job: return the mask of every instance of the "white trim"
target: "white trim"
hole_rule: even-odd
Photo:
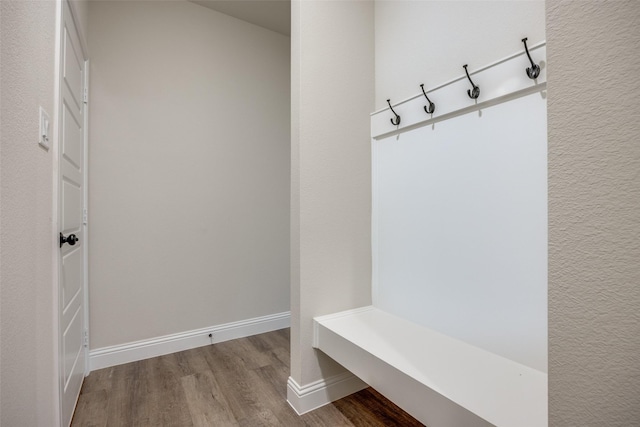
[[[470,76],[474,76],[476,74],[511,60],[525,55],[525,50],[520,51],[510,55],[479,68],[474,71],[469,71]],[[463,74],[459,77],[455,78],[436,86],[432,87],[425,92],[429,93],[438,90],[455,83],[459,81],[466,81],[467,79],[466,74]],[[422,99],[424,95],[421,93],[409,97],[393,104],[394,108],[398,106],[416,99]],[[546,41],[544,41],[528,47],[530,52],[543,47],[546,47]],[[390,107],[384,107],[369,114],[373,116],[379,113],[390,110]]]
[[[83,287],[84,303],[84,327],[86,336],[86,340],[90,340],[89,333],[89,275],[88,271],[89,261],[89,238],[88,221],[85,221],[85,215],[87,215],[89,202],[88,199],[89,193],[88,184],[89,172],[88,168],[89,162],[88,155],[89,139],[89,107],[88,102],[84,102],[84,107],[83,140],[83,164],[84,168],[83,183],[83,218],[82,222],[83,238]],[[90,61],[85,58],[84,67],[84,86],[83,90],[85,94],[89,87]],[[85,368],[85,376],[89,376],[90,370],[89,349],[88,346],[84,348]]]
[[[301,386],[290,376],[287,382],[287,401],[297,414],[301,415],[347,396],[368,387],[368,385],[350,372],[343,373],[326,379],[323,379]]]
[[[77,13],[70,0],[56,0],[56,31],[54,83],[54,141],[52,146],[53,154],[53,211],[52,215],[53,235],[53,275],[52,279],[54,295],[54,372],[57,386],[54,395],[56,412],[54,426],[64,426],[63,400],[65,384],[62,377],[64,358],[62,341],[61,314],[61,300],[62,296],[61,283],[61,255],[59,243],[59,234],[61,230],[60,175],[60,146],[62,138],[62,106],[64,75],[62,68],[64,64],[63,49],[66,13],[68,12],[76,32],[79,41],[82,58],[86,68],[88,58],[87,47],[84,39],[79,29]],[[85,154],[83,168],[85,183],[87,178],[87,159],[86,155],[87,133],[86,128],[88,121],[86,104],[83,113],[84,126],[83,133]],[[82,314],[84,326],[88,329],[88,300],[84,300],[85,307]],[[86,246],[83,234],[83,270],[87,269]],[[79,356],[84,358],[85,364],[85,375],[89,372],[86,367],[88,348],[83,348],[84,354]],[[79,397],[80,391],[79,389],[73,406],[75,410]],[[87,203],[85,186],[83,197],[83,206]],[[83,276],[83,291],[86,292],[87,282]],[[83,86],[87,84],[85,79]],[[87,76],[85,67],[85,77]]]
[[[92,371],[94,370],[159,356],[253,335],[290,327],[290,312],[284,312],[220,325],[218,325],[129,343],[95,349],[89,352],[90,366]],[[208,334],[212,334],[211,339]]]
[[[52,312],[53,338],[53,364],[54,386],[52,391],[54,416],[51,420],[53,427],[61,426],[62,409],[61,378],[61,367],[62,359],[60,355],[61,347],[60,342],[59,289],[60,285],[59,270],[60,257],[59,242],[59,162],[59,148],[61,88],[62,41],[63,21],[63,9],[62,0],[56,0],[55,60],[54,73],[53,142],[51,146],[53,175],[52,180],[52,231],[51,235],[52,253],[52,298],[53,308]]]

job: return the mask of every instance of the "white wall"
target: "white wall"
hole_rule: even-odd
[[[289,251],[290,55],[289,38],[188,2],[153,2],[91,2],[90,9],[91,66],[89,174],[90,288],[90,320],[92,349],[272,314],[289,311]]]
[[[55,157],[53,149],[47,151],[38,146],[38,114],[40,105],[54,118],[54,92],[56,5],[53,1],[0,1],[0,37],[2,41],[0,53],[0,108],[1,114],[0,163],[0,323],[2,330],[0,338],[0,426],[50,426],[56,424],[57,403],[54,392],[58,386],[54,368],[55,345],[53,309],[57,301],[57,293],[53,286],[54,235],[52,222],[53,162]]]
[[[395,137],[378,159],[381,194],[388,206],[380,206],[381,227],[377,267],[378,291],[374,296],[376,306],[542,371],[547,370],[546,343],[546,108],[544,99],[537,95],[471,113],[439,123],[416,136],[419,129]],[[545,39],[544,2],[504,2],[486,1],[448,2],[378,1],[376,5],[376,107],[383,107],[389,97],[397,101],[420,92],[419,83],[434,87],[465,73],[461,66],[468,62],[473,70],[523,50],[522,38],[528,35],[530,46]]]
[[[420,84],[425,84],[425,90],[465,74],[462,65],[467,64],[470,72],[519,51],[523,48],[521,39],[527,36],[529,45],[544,41],[545,5],[543,0],[529,1],[432,1],[378,0],[375,7],[376,79],[376,110],[387,106],[386,100],[390,98],[393,103],[421,93]]]
[[[369,132],[369,112],[373,109],[374,89],[373,1],[345,1],[325,2],[292,1],[292,143],[291,199],[291,299],[292,323],[291,376],[301,386],[322,378],[327,378],[343,370],[336,363],[312,348],[312,317],[371,304],[371,258],[370,235],[371,189],[371,156]]]
[[[514,99],[476,111],[374,141],[374,277],[373,304],[385,311],[543,372],[547,371],[547,153],[546,99],[538,92]],[[519,57],[510,78],[531,85]],[[485,82],[501,71],[493,67],[483,72]],[[422,97],[410,108],[424,115]],[[466,97],[466,83],[460,85],[454,96]],[[390,129],[389,112],[381,113]],[[483,90],[490,94],[491,86],[487,83]]]
[[[547,2],[549,125],[549,404],[551,426],[625,426],[638,425],[640,418],[640,238],[640,117],[637,101],[640,97],[640,82],[638,78],[640,42],[640,4],[636,1],[554,1]]]

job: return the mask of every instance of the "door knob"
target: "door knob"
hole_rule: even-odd
[[[67,243],[72,246],[75,245],[78,240],[79,240],[75,234],[70,234],[70,235],[66,237],[61,233],[60,234],[60,247],[62,247],[64,243]]]

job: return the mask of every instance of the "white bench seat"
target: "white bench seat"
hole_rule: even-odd
[[[501,427],[540,427],[548,425],[547,394],[547,374],[382,311],[372,306],[314,318],[314,346],[326,354],[416,418],[430,427],[458,427],[495,425]]]

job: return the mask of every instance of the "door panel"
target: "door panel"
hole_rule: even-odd
[[[65,235],[73,233],[78,237],[80,237],[79,233],[81,233],[82,203],[83,195],[81,185],[70,181],[64,177],[61,185],[61,189],[63,201],[62,208],[62,231]],[[74,247],[80,248],[83,241],[79,241]]]
[[[65,26],[64,31],[64,61],[63,65],[64,69],[63,74],[64,79],[67,86],[71,92],[72,98],[79,110],[82,106],[83,65],[85,59],[80,59],[77,53],[77,49],[80,49],[79,41],[75,32],[75,27],[69,28]]]
[[[65,357],[64,364],[64,385],[65,389],[69,389],[69,386],[74,379],[75,367],[80,359],[78,355],[82,352],[78,350],[82,347],[82,312],[79,306],[73,314],[67,328],[63,333],[63,344]]]
[[[73,245],[66,243],[60,248],[59,283],[60,378],[62,426],[66,426],[70,424],[85,373],[86,349],[84,345],[85,322],[84,255],[84,226],[82,222],[84,202],[84,105],[85,63],[79,39],[67,1],[63,1],[61,71],[59,115],[60,127],[58,150],[59,168],[59,216],[60,232],[67,237],[73,233],[79,240]]]
[[[62,153],[66,160],[80,172],[81,170],[80,166],[82,162],[83,135],[82,126],[79,120],[69,108],[66,102],[63,111],[63,124],[64,122]]]
[[[66,328],[62,334],[62,339],[61,348],[63,356],[61,378],[62,376],[62,406],[63,426],[70,425],[79,392],[81,388],[84,376],[83,337],[83,313],[81,305],[77,304],[76,310],[66,314],[64,317],[71,319],[66,322]],[[80,300],[77,295],[72,301]]]
[[[78,296],[78,294],[82,291],[83,269],[82,265],[83,261],[82,251],[78,250],[74,250],[63,257],[62,264],[63,288],[62,302],[67,312],[72,306],[73,298]],[[63,313],[64,316],[67,313]]]

